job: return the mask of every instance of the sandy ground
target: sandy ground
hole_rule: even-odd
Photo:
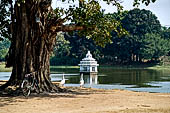
[[[81,88],[71,88],[72,90],[76,92],[77,93],[58,93],[48,94],[46,93],[38,95],[32,94],[27,99],[23,96],[12,97],[10,96],[0,96],[0,113],[170,113],[170,92],[169,94],[163,93],[154,93],[140,92],[136,92],[124,90],[101,90],[97,89]]]

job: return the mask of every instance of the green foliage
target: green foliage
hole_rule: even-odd
[[[151,60],[155,59],[156,60],[160,57],[165,55],[169,52],[170,48],[169,43],[169,31],[167,28],[161,29],[161,26],[155,15],[151,12],[147,10],[134,9],[128,12],[122,13],[124,15],[120,16],[119,12],[116,14],[112,14],[112,17],[116,18],[118,20],[122,21],[122,24],[125,29],[130,33],[127,35],[122,36],[119,38],[116,32],[112,32],[112,44],[106,46],[102,51],[102,52],[107,60],[113,62],[112,64],[116,63],[129,63],[132,61],[140,61],[143,59]]]
[[[56,54],[51,58],[50,62],[52,62],[49,64],[54,65],[77,65],[80,61],[83,57],[84,58],[88,50],[90,50],[93,55],[93,58],[94,56],[96,60],[97,59],[100,63],[101,57],[101,50],[100,52],[101,47],[96,46],[96,45],[92,39],[88,39],[85,37],[81,37],[76,33],[78,32],[74,32],[74,34],[72,35],[67,34],[69,33],[65,33],[63,39],[62,37],[63,41],[61,42],[67,42],[67,44],[66,45],[58,46],[56,46],[60,48],[56,49],[55,48],[55,53],[59,53],[57,54]],[[65,54],[65,53],[65,49],[61,49],[66,47],[70,48],[66,50],[69,50],[66,53],[70,53],[69,54]]]
[[[55,66],[53,65],[57,66],[56,65],[60,66],[69,65],[76,65],[77,67],[77,65],[80,61],[78,59],[66,56],[62,56],[64,57],[51,57],[50,61],[50,65]]]
[[[0,41],[4,39],[5,38],[9,38],[10,37],[10,33],[9,29],[10,25],[10,18],[9,20],[10,13],[9,9],[10,5],[10,0],[1,0],[0,5]]]
[[[121,22],[128,13],[128,11],[126,10],[124,11],[120,11],[122,12],[118,11],[117,13],[110,14],[112,13],[106,14],[107,18],[113,19]]]
[[[161,36],[166,39],[170,39],[170,26],[169,28],[163,27],[162,29]]]
[[[143,3],[147,6],[151,3],[153,3],[157,0],[134,0],[134,2],[133,6],[139,6],[141,1]]]
[[[123,25],[127,30],[130,33],[127,35],[122,35],[120,38],[119,35],[116,31],[111,31],[112,39],[111,37],[112,44],[108,44],[103,48],[98,47],[91,37],[90,39],[86,39],[86,37],[81,37],[77,34],[80,32],[74,32],[72,35],[65,33],[63,38],[61,39],[68,43],[62,46],[67,47],[61,51],[55,52],[58,53],[63,52],[63,54],[65,50],[68,50],[70,54],[68,56],[66,55],[54,57],[53,62],[55,59],[55,62],[60,62],[56,65],[62,64],[69,65],[77,65],[82,58],[84,58],[85,54],[89,49],[93,55],[93,57],[97,59],[97,61],[101,64],[126,64],[132,62],[130,61],[135,61],[132,57],[136,57],[137,62],[138,60],[137,59],[150,60],[158,60],[158,58],[163,57],[161,56],[167,55],[170,49],[169,38],[169,29],[167,28],[163,28],[161,29],[159,21],[158,21],[156,16],[151,12],[147,10],[143,10],[135,9],[134,10],[115,13],[113,14],[107,14],[103,16],[108,20],[122,21]],[[63,48],[61,45],[58,47]],[[66,49],[66,48],[70,48],[71,49]],[[69,60],[70,62],[67,61]]]
[[[100,55],[99,57],[100,53],[100,47],[97,46],[92,39],[88,39],[85,37],[80,37],[77,33],[77,31],[76,33],[75,31],[73,35],[65,34],[65,39],[69,41],[70,42],[70,46],[72,47],[70,51],[71,55],[70,53],[70,57],[77,59],[80,61],[83,57],[84,58],[88,50],[90,50],[94,57],[98,60],[100,59]]]
[[[5,58],[8,52],[8,51],[10,44],[9,40],[5,39],[2,41],[0,41],[0,61],[5,61]]]
[[[5,62],[0,62],[0,72],[11,72],[12,70],[12,68],[6,68],[5,66]]]
[[[70,53],[70,51],[71,47],[69,46],[70,42],[66,40],[65,39],[63,34],[61,33],[60,32],[57,36],[56,43],[54,47],[54,49],[53,54],[58,57],[68,56]]]
[[[161,30],[161,26],[159,20],[157,18],[151,11],[143,9],[141,10],[136,8],[134,9],[129,11],[125,17],[122,20],[123,27],[129,32],[129,39],[130,45],[131,46],[126,48],[130,48],[130,56],[135,57],[137,61],[141,60],[142,56],[141,55],[143,51],[140,50],[143,50],[145,47],[145,43],[144,43],[146,39],[144,37],[146,36],[144,35],[149,33],[154,34],[156,34],[154,33],[160,34]],[[134,60],[133,58],[132,61]]]
[[[139,36],[142,34],[145,35],[143,34],[150,33],[159,33],[161,29],[161,26],[159,20],[157,18],[151,11],[143,9],[141,10],[137,8],[134,9],[129,11],[127,15],[126,15],[122,21],[123,27],[131,34],[136,35],[140,38]]]
[[[73,66],[75,62],[77,63],[75,60],[75,59],[69,57],[70,53],[71,55],[70,51],[72,47],[70,46],[70,42],[66,40],[65,41],[64,34],[60,33],[59,32],[56,38],[56,45],[55,43],[53,54],[51,58],[50,59],[50,64],[53,65],[67,65],[65,64],[70,65],[72,64]]]
[[[141,53],[143,57],[143,58],[148,59],[153,59],[153,58],[157,59],[162,56],[167,55],[170,50],[170,45],[169,47],[170,43],[168,38],[168,40],[163,38],[158,34],[146,34],[145,37],[144,41],[143,39],[144,47],[140,49],[143,51]]]
[[[84,30],[79,32],[78,34],[81,36],[87,36],[87,38],[92,38],[95,42],[96,44],[104,47],[106,43],[111,43],[111,36],[110,32],[112,31],[116,31],[119,35],[122,35],[128,33],[121,27],[121,23],[118,21],[113,19],[109,19],[104,15],[104,11],[102,10],[98,0],[62,0],[62,2],[65,2],[69,3],[71,2],[75,5],[70,5],[69,9],[61,8],[56,8],[54,11],[55,14],[54,14],[50,12],[48,16],[50,17],[48,18],[52,18],[56,17],[56,20],[63,20],[61,24],[62,24],[65,22],[72,22],[69,24],[73,25],[74,24],[80,26],[84,26]],[[10,11],[5,7],[9,7],[11,3],[12,5],[12,0],[2,0],[1,5],[3,10],[0,11],[0,17],[3,17],[1,21],[0,19],[0,22],[4,21],[5,23],[0,24],[1,25],[0,27],[2,32],[4,32],[0,34],[1,37],[8,37],[8,39],[10,35],[9,34],[11,33],[5,33],[10,30],[8,30],[10,22],[9,23],[9,17]],[[120,12],[121,12],[123,7],[120,5],[121,1],[117,0],[102,0],[104,1],[108,4],[112,4],[112,5],[117,7],[119,13]],[[25,3],[25,0],[16,0],[16,2],[14,3],[18,4]],[[150,3],[150,0],[142,0],[143,3],[146,3],[144,2]],[[136,3],[141,0],[134,0]],[[74,4],[75,2],[79,4],[77,5]],[[152,0],[153,3],[156,0]],[[6,20],[4,19],[8,19],[8,20]]]
[[[83,0],[79,0],[79,4],[78,6],[74,5],[70,5],[69,8],[70,9],[59,8],[55,9],[55,13],[58,19],[59,17],[65,16],[64,20],[65,22],[67,21],[71,22],[70,25],[82,26],[85,29],[78,31],[79,36],[83,37],[84,36],[89,39],[90,38],[94,40],[96,42],[94,43],[103,47],[105,46],[105,44],[113,42],[111,40],[111,31],[115,31],[116,32],[120,35],[126,34],[127,33],[123,28],[121,25],[120,21],[118,21],[113,18],[108,18],[107,15],[104,14],[104,10],[102,10],[100,5],[99,2],[101,1],[93,0],[87,0],[89,1]],[[117,0],[103,0],[105,1],[109,4],[111,4],[118,7],[119,11],[120,12],[122,8]],[[73,0],[62,0],[65,2],[72,2],[70,1],[76,2]]]

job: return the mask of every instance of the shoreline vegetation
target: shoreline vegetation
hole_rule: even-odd
[[[108,65],[101,65],[100,64],[99,69],[102,68],[106,68],[121,69],[145,69],[160,70],[170,70],[170,66],[168,65],[150,65],[144,64],[146,65],[141,64],[137,65],[137,64],[133,65],[116,65],[112,66]],[[5,62],[0,62],[0,72],[11,72],[12,70],[12,68],[6,68],[5,66]],[[50,66],[50,69],[55,68],[77,68],[78,70],[79,66]]]
[[[12,70],[12,68],[6,68],[5,66],[5,62],[0,62],[0,72],[11,72]]]

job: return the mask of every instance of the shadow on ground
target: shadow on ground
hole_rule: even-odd
[[[33,98],[37,100],[41,100],[43,97],[43,99],[46,98],[50,98],[48,99],[55,98],[88,98],[84,96],[77,96],[80,95],[87,95],[95,93],[96,94],[98,93],[97,90],[92,89],[88,88],[78,88],[69,87],[64,89],[66,89],[66,92],[57,92],[59,93],[54,92],[50,93],[46,92],[38,94],[36,93],[31,93],[30,96],[26,97],[22,95],[22,92],[17,93],[16,91],[14,92],[11,91],[11,89],[7,89],[4,91],[0,91],[0,108],[8,105],[14,105],[14,103],[19,102],[24,102],[28,99],[33,99]]]

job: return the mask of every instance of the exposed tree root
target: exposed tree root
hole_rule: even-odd
[[[22,90],[20,86],[21,85],[15,85],[17,84],[13,85],[15,84],[12,85],[7,82],[6,83],[0,86],[0,96],[19,96],[23,95]],[[50,89],[52,90],[49,90],[39,89],[41,90],[40,93],[40,94],[47,93],[73,93],[75,92],[71,90],[66,88],[62,88],[55,84],[52,84],[52,87]],[[40,95],[35,93],[37,92],[34,91],[30,92],[37,95]]]

